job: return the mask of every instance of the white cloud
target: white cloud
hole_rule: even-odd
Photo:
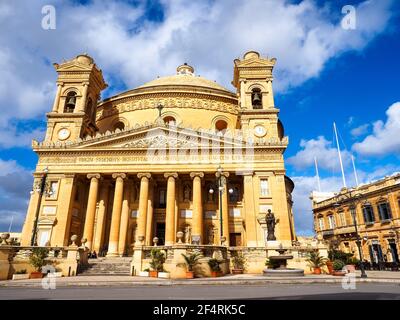
[[[333,146],[332,142],[327,140],[324,136],[320,136],[316,139],[305,140],[303,138],[300,143],[301,150],[297,152],[294,156],[288,158],[286,163],[293,165],[294,168],[298,170],[308,168],[314,165],[314,157],[318,158],[317,159],[319,169],[326,169],[332,171],[339,171],[340,167],[338,153],[337,148]],[[349,152],[345,150],[341,150],[341,153],[344,165],[348,165],[350,162],[351,156]]]
[[[353,137],[359,137],[364,135],[368,133],[368,130],[370,126],[370,124],[364,124],[352,129],[350,132]]]
[[[258,50],[264,55],[277,57],[275,89],[279,92],[298,85],[311,78],[318,76],[328,60],[350,50],[361,50],[378,34],[384,31],[391,17],[390,5],[394,1],[365,1],[357,7],[357,30],[347,31],[340,27],[341,13],[334,11],[327,5],[320,7],[314,1],[306,0],[296,4],[276,0],[266,1],[259,0],[236,2],[228,1],[163,1],[164,20],[160,22],[148,21],[144,15],[144,1],[134,8],[122,2],[95,0],[85,6],[72,2],[43,0],[39,1],[17,1],[11,5],[3,2],[0,7],[0,72],[6,81],[0,81],[0,104],[2,115],[0,122],[0,130],[6,128],[10,119],[28,119],[40,117],[50,110],[55,91],[56,74],[49,62],[60,62],[63,57],[70,58],[81,52],[86,51],[95,57],[97,63],[103,70],[112,87],[107,93],[113,93],[113,81],[121,81],[128,87],[135,87],[158,76],[174,73],[176,66],[185,61],[193,65],[198,73],[232,88],[230,84],[232,73],[233,59],[240,56],[247,50]],[[56,5],[57,30],[43,30],[41,26],[41,7],[50,4]]]
[[[373,123],[373,133],[369,135],[362,141],[353,145],[353,150],[362,155],[379,156],[385,156],[391,153],[398,154],[400,153],[400,132],[400,102],[396,102],[389,107],[386,112],[387,117],[386,122],[379,120]]]
[[[25,217],[28,204],[29,192],[31,190],[33,178],[31,172],[22,167],[14,160],[4,160],[0,159],[0,204],[1,202],[0,211],[0,232],[7,231],[12,218],[13,216],[13,227],[12,231],[20,231]]]

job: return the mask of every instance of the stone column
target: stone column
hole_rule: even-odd
[[[129,219],[129,189],[127,186],[124,190],[124,194],[122,206],[121,219],[119,235],[119,241],[118,252],[121,257],[124,255],[125,251],[126,240],[128,227]]]
[[[91,251],[93,242],[94,224],[96,209],[97,200],[99,185],[99,181],[101,177],[100,174],[88,174],[86,178],[90,179],[90,183],[88,199],[85,222],[84,228],[83,237],[87,239],[86,245]]]
[[[57,83],[57,90],[55,99],[53,105],[52,112],[58,112],[60,98],[61,94],[61,90],[63,85],[62,83]]]
[[[154,188],[154,184],[151,184],[150,186],[148,200],[147,216],[146,225],[146,231],[145,244],[147,245],[151,245],[153,244],[152,240],[153,220],[153,206]]]
[[[123,195],[123,186],[124,182],[123,181],[126,177],[126,173],[114,173],[112,176],[113,179],[116,179],[115,191],[113,205],[111,222],[110,231],[109,242],[107,256],[118,256],[118,249],[119,233],[121,217],[121,211]]]
[[[149,180],[151,177],[151,173],[140,173],[136,176],[141,180],[140,184],[139,203],[139,209],[137,223],[136,239],[135,246],[139,246],[142,245],[142,241],[140,239],[145,239],[146,235],[146,230],[147,214],[148,204],[149,184]]]
[[[176,191],[175,180],[179,175],[176,173],[164,173],[164,177],[168,179],[167,184],[166,219],[165,243],[165,245],[173,245],[175,242],[175,203]]]
[[[101,252],[102,247],[102,243],[104,238],[105,222],[106,215],[107,211],[108,200],[109,188],[109,182],[107,181],[103,181],[102,184],[100,192],[98,209],[96,225],[96,230],[94,242],[93,246],[93,250],[97,253]]]
[[[189,174],[193,181],[193,189],[192,187],[193,195],[193,216],[192,220],[193,222],[192,226],[193,230],[193,236],[199,236],[199,244],[203,244],[203,216],[202,199],[201,180],[204,176],[204,172],[193,172]]]

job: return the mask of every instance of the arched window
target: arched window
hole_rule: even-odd
[[[65,113],[73,113],[76,105],[76,92],[72,91],[68,93],[65,101],[64,112]]]
[[[114,131],[117,129],[123,130],[125,128],[125,124],[121,121],[118,121],[114,126]]]
[[[251,98],[253,109],[262,109],[262,94],[260,89],[259,88],[255,88],[252,90],[252,94]]]
[[[163,118],[164,123],[168,124],[169,125],[175,125],[176,123],[176,121],[174,117],[170,116],[167,116]]]
[[[218,131],[226,130],[227,128],[227,122],[223,120],[219,120],[217,121],[216,121],[215,125],[215,129]]]

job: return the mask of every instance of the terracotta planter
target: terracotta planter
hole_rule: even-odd
[[[345,276],[346,272],[342,271],[333,271],[332,275],[335,276]]]
[[[220,271],[211,271],[211,277],[218,277],[222,275],[222,272]]]
[[[243,274],[243,271],[245,270],[241,269],[232,269],[232,274]]]
[[[314,267],[313,269],[313,273],[315,274],[319,274],[317,275],[321,274],[321,268],[319,267]]]
[[[36,279],[43,278],[43,273],[41,272],[34,271],[36,272],[31,272],[30,275],[30,279]]]
[[[332,261],[328,261],[327,263],[326,261],[326,264],[329,274],[333,274],[334,270],[333,267],[333,263]]]
[[[150,277],[154,277],[157,278],[158,276],[158,271],[149,271],[149,275]]]
[[[194,272],[192,271],[187,271],[186,274],[186,279],[193,279],[194,277]]]

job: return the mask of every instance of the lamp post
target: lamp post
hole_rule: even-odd
[[[344,195],[351,203],[350,207],[350,211],[355,229],[356,237],[356,244],[357,246],[360,259],[361,278],[367,278],[367,275],[365,271],[361,243],[361,238],[359,234],[358,229],[356,215],[356,202],[358,198],[358,201],[361,197],[361,194],[357,194],[352,197],[351,192],[352,191],[349,191],[349,195]],[[340,205],[337,200],[337,206],[341,206]]]
[[[223,244],[223,222],[222,201],[222,197],[226,184],[226,179],[229,175],[229,173],[228,172],[224,172],[220,164],[219,166],[216,173],[215,173],[217,180],[217,185],[219,193],[219,204],[220,224],[220,242],[222,246]],[[209,193],[212,194],[214,193],[214,189],[210,188]],[[233,189],[231,188],[227,191],[231,194],[233,193]]]
[[[47,189],[50,186],[47,186],[46,181],[47,180],[48,168],[46,167],[43,171],[42,175],[41,180],[38,184],[35,185],[33,189],[30,193],[32,194],[36,191],[39,195],[38,202],[36,209],[34,224],[32,233],[31,242],[31,246],[35,246],[37,239],[37,227],[41,204],[43,194],[50,195],[52,195],[52,191]]]

